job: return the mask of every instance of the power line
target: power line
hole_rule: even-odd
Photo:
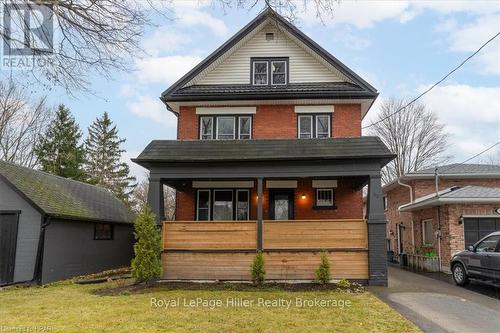
[[[487,45],[500,35],[500,31],[487,41],[478,49],[463,61],[456,67],[437,82],[413,99],[408,103],[393,113],[369,125],[362,127],[362,129],[365,129],[375,125],[381,122],[402,111],[409,106],[415,102],[445,80],[452,74],[464,65],[464,64],[478,53]]]
[[[453,165],[447,168],[440,170],[441,172],[450,170],[460,165],[462,165],[479,156],[485,153],[490,150],[496,146],[500,144],[500,141],[499,141],[482,151],[460,163],[456,164]]]

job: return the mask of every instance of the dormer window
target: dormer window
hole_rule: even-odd
[[[288,58],[251,58],[251,80],[253,85],[286,85],[288,82]]]
[[[268,85],[268,62],[266,61],[254,61],[253,64],[253,84],[256,85]]]

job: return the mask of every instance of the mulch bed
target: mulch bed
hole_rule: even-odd
[[[305,292],[312,291],[333,291],[351,293],[359,293],[364,292],[364,287],[353,282],[349,288],[341,287],[334,283],[325,284],[313,283],[276,283],[270,282],[260,286],[248,283],[226,282],[211,282],[207,283],[197,282],[164,282],[160,281],[147,284],[132,284],[98,289],[93,292],[97,295],[104,296],[110,296],[127,294],[156,292],[166,290],[195,290],[218,291],[274,291]]]

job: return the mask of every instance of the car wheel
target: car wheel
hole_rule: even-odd
[[[452,271],[453,278],[456,284],[460,286],[464,286],[468,284],[470,282],[463,265],[459,263],[458,263],[454,265],[453,264]]]

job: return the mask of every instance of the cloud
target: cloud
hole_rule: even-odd
[[[159,99],[148,96],[141,95],[137,97],[135,101],[127,104],[128,110],[134,114],[142,118],[151,120],[156,123],[160,124],[164,126],[169,130],[175,131],[177,126],[177,120],[176,116],[169,112]]]
[[[191,37],[187,34],[174,30],[172,26],[161,26],[154,31],[151,35],[143,41],[142,46],[144,51],[148,54],[152,56],[158,56],[161,54],[170,54],[178,50],[182,47],[191,43],[192,41]]]
[[[132,158],[136,158],[140,153],[140,151],[127,151],[121,155],[121,161],[127,163],[130,169],[130,174],[135,177],[136,177],[136,181],[139,182],[147,177],[147,174],[148,170],[137,164],[131,161]]]
[[[190,29],[197,28],[208,29],[219,37],[223,37],[227,35],[229,30],[225,24],[224,21],[213,16],[209,13],[203,10],[205,8],[210,5],[210,1],[194,1],[185,0],[181,1],[173,2],[173,9],[175,13],[175,17],[174,24],[181,29],[186,28]]]
[[[481,87],[462,84],[452,84],[447,86],[437,87],[429,93],[423,97],[422,102],[429,108],[434,111],[439,118],[441,122],[445,124],[445,131],[451,135],[452,146],[451,151],[457,160],[463,160],[479,152],[499,140],[500,130],[500,87]],[[429,86],[421,86],[418,90],[421,92]]]
[[[500,130],[500,87],[485,87],[462,84],[450,84],[445,86],[436,87],[419,101],[435,113],[441,123],[445,125],[444,133],[450,134],[450,144],[449,153],[453,156],[455,161],[460,162],[478,153],[499,140]],[[383,99],[379,97],[363,122],[364,127],[377,119]],[[414,94],[416,95],[429,87],[429,85],[421,85]],[[479,162],[485,159],[481,159],[474,160],[471,162]],[[367,135],[368,131],[364,130],[362,135]]]
[[[450,50],[458,52],[471,52],[475,51],[487,40],[500,31],[500,15],[496,15],[487,15],[478,17],[473,21],[463,26],[459,26],[453,21],[449,20],[440,25],[437,30],[449,32]],[[500,74],[500,41],[498,38],[493,41],[477,54],[473,60],[476,64],[480,72],[484,74]]]
[[[193,56],[189,55],[185,56],[177,55],[179,56],[152,57],[150,58],[140,59],[135,62],[138,70],[136,73],[136,79],[143,83],[163,83],[169,85],[176,81],[190,70],[202,60],[202,58],[198,56]]]
[[[400,17],[408,7],[408,3],[404,1],[385,1],[381,2],[369,1],[343,1],[334,7],[333,12],[333,16],[325,15],[322,17],[326,25],[346,24],[351,25],[359,29],[370,28],[376,23],[388,19],[392,19]],[[300,18],[307,24],[317,24],[318,21],[314,10],[310,5],[305,12],[304,10]]]
[[[442,15],[450,14],[460,12],[477,15],[482,15],[500,11],[499,6],[494,1],[375,1],[362,0],[358,1],[342,1],[333,8],[333,16],[324,15],[323,19],[327,25],[347,24],[355,27],[359,29],[365,29],[373,27],[377,23],[386,20],[394,20],[403,23],[410,21],[425,11],[433,11]],[[300,18],[307,24],[318,24],[314,9],[309,6],[305,12],[302,8]]]

